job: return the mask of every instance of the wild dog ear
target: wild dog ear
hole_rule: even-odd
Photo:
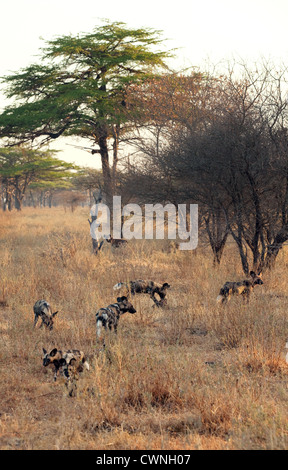
[[[42,348],[44,356],[46,354],[47,352],[45,348]]]
[[[59,312],[57,311],[53,313],[52,312],[52,317],[53,317]]]
[[[53,357],[55,356],[57,352],[57,348],[54,348],[52,351],[51,349],[50,356]]]
[[[168,284],[170,283],[165,282],[162,287],[164,288],[165,287],[169,288],[172,287]]]
[[[252,278],[256,277],[256,273],[254,271],[250,271],[250,275]]]
[[[118,297],[117,300],[117,302],[121,302],[126,301],[128,300],[126,296],[121,296],[123,297]]]
[[[59,361],[59,365],[62,366],[66,365],[66,361],[65,358],[61,358]]]
[[[76,359],[75,358],[71,358],[71,359],[69,363],[70,366],[72,366],[76,363]]]

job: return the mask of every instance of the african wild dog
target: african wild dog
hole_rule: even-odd
[[[44,326],[50,330],[54,329],[53,328],[54,320],[55,315],[59,312],[57,311],[53,313],[52,312],[51,308],[48,302],[44,300],[38,300],[35,304],[33,308],[34,312],[34,323],[33,327],[35,328],[36,325],[39,318],[40,317],[42,321],[40,328],[44,325],[46,325]]]
[[[108,306],[108,307],[99,309],[96,314],[96,328],[97,336],[100,337],[101,333],[102,325],[107,331],[107,325],[110,331],[113,328],[116,334],[117,333],[117,329],[120,316],[127,312],[132,314],[137,313],[131,302],[130,303],[126,296],[122,296],[117,298],[117,302]]]
[[[50,365],[54,366],[54,381],[56,381],[58,373],[60,369],[62,370],[63,366],[67,364],[69,365],[74,358],[76,364],[80,366],[89,370],[89,364],[87,361],[83,352],[79,350],[68,350],[62,351],[55,348],[48,353],[46,349],[43,348],[43,366],[46,367]],[[67,375],[64,369],[64,374],[67,379]]]
[[[118,248],[127,244],[128,243],[127,240],[123,239],[115,239],[111,237],[111,234],[109,238],[106,238],[106,241],[111,244],[112,247]]]
[[[162,252],[170,254],[176,253],[179,249],[180,245],[180,243],[175,240],[167,240],[167,241],[164,245],[162,249]]]
[[[167,303],[165,298],[167,294],[167,289],[171,287],[167,282],[160,284],[150,280],[136,280],[134,281],[129,281],[128,283],[120,282],[113,287],[114,290],[120,290],[123,286],[126,290],[126,295],[130,295],[128,294],[134,295],[137,293],[146,293],[150,294],[150,297],[158,307],[163,306]],[[160,300],[156,300],[155,293],[160,297]]]
[[[232,295],[241,295],[244,299],[249,300],[249,298],[253,288],[257,285],[263,285],[263,281],[262,281],[260,273],[256,274],[254,271],[250,271],[251,279],[241,281],[237,282],[226,282],[220,290],[219,294],[216,300],[222,304],[227,303],[230,299]]]

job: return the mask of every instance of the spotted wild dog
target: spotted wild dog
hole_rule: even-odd
[[[242,281],[236,282],[226,282],[220,290],[219,294],[217,297],[216,301],[222,304],[227,303],[230,299],[232,295],[240,295],[248,301],[251,293],[253,289],[256,285],[263,285],[263,281],[262,281],[260,273],[256,274],[254,271],[250,271],[251,279],[247,279]]]
[[[106,238],[106,241],[111,244],[112,247],[119,248],[119,247],[127,245],[128,241],[124,239],[115,239],[111,237],[111,234],[109,238]]]
[[[132,296],[139,293],[146,293],[150,295],[150,297],[158,307],[163,307],[166,303],[166,299],[167,291],[171,286],[167,282],[160,284],[150,280],[136,280],[134,281],[129,281],[128,283],[120,282],[113,287],[114,290],[119,290],[124,287],[126,290],[126,294],[128,296],[130,292]],[[159,296],[160,300],[155,297],[155,293]]]
[[[33,327],[35,328],[39,318],[43,321],[42,322],[40,326],[41,329],[43,325],[50,330],[53,330],[54,318],[58,312],[59,311],[57,311],[53,313],[49,304],[46,300],[38,300],[35,304],[33,308],[34,312],[34,323]]]
[[[108,307],[99,309],[96,314],[96,333],[99,338],[101,334],[102,325],[106,331],[107,329],[107,325],[110,331],[113,328],[116,334],[117,333],[117,329],[120,316],[127,312],[132,314],[136,313],[136,311],[132,304],[127,298],[126,296],[122,296],[117,298],[117,302],[109,305]]]
[[[56,381],[59,370],[66,364],[70,364],[71,360],[75,358],[76,364],[82,365],[80,366],[89,370],[89,364],[86,359],[84,354],[82,351],[73,349],[74,350],[68,350],[62,351],[55,348],[48,353],[44,347],[43,349],[43,367],[51,366],[50,365],[54,367],[54,381]]]

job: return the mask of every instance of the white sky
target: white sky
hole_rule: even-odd
[[[122,21],[130,27],[148,27],[163,31],[163,38],[167,39],[165,46],[169,49],[178,48],[177,57],[171,64],[175,69],[191,66],[205,67],[206,60],[215,64],[223,60],[239,57],[247,62],[255,62],[262,57],[269,58],[276,62],[288,62],[288,0],[141,0],[26,0],[5,0],[1,9],[0,43],[1,47],[0,76],[6,75],[36,61],[39,50],[44,44],[40,37],[46,40],[65,34],[89,33],[96,26],[100,25],[103,18],[113,21]],[[66,145],[61,145],[64,151],[57,156],[66,160],[75,161],[80,164],[92,166],[98,157]],[[0,106],[4,105],[3,95],[0,88]],[[61,148],[59,144],[53,143],[53,148]]]

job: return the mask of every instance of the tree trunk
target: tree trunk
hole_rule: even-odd
[[[208,217],[204,218],[206,229],[213,254],[213,266],[220,265],[222,256],[227,239],[229,231],[226,223],[223,228],[223,219],[221,216],[221,209],[217,208],[220,210],[215,210],[215,213],[212,212],[212,220],[210,228],[211,214],[208,215]]]
[[[105,195],[106,203],[109,208],[110,209],[112,205],[112,183],[110,167],[109,162],[109,156],[107,144],[107,136],[99,138],[99,142],[101,159],[103,178],[104,184],[104,188],[103,188]]]
[[[21,193],[21,188],[20,190],[18,179],[16,179],[15,184],[14,202],[15,208],[16,210],[21,211],[22,205],[22,201],[24,194]]]
[[[5,184],[5,193],[3,206],[3,210],[5,211],[8,209],[10,212],[12,209],[12,199],[13,191],[9,184],[10,183],[6,181]]]
[[[113,146],[113,156],[112,175],[112,185],[113,195],[115,195],[116,171],[117,171],[118,157],[119,142],[120,126],[116,124],[113,128],[113,135],[114,139]]]
[[[272,244],[271,243],[268,247],[266,256],[261,268],[266,269],[270,269],[274,267],[276,259],[279,253],[282,248],[284,243],[288,240],[288,226],[286,226],[281,229],[281,230],[276,236]]]
[[[48,202],[49,208],[52,208],[52,201],[54,193],[51,191],[49,191],[48,194]]]
[[[19,211],[21,211],[22,205],[21,201],[16,195],[15,193],[14,206],[15,204],[15,209]]]
[[[245,246],[244,236],[244,231],[242,221],[242,210],[237,208],[237,205],[236,207],[237,212],[236,221],[236,226],[235,228],[237,233],[235,233],[231,226],[230,222],[229,224],[228,216],[226,211],[224,211],[226,217],[227,225],[228,229],[235,241],[237,245],[240,257],[241,258],[242,268],[246,276],[247,275],[249,274],[249,265],[248,260],[247,249]]]

